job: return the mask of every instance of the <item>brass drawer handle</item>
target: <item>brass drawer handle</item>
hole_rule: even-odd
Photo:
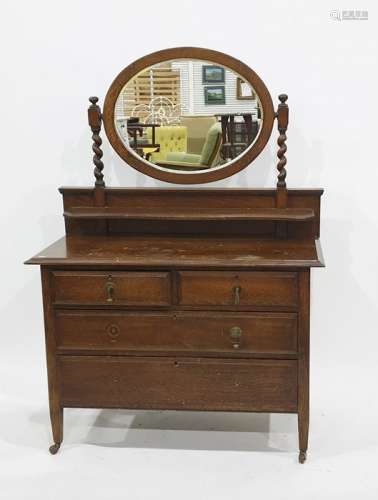
[[[105,286],[107,298],[107,302],[113,302],[114,298],[115,285],[113,281],[112,280],[112,276],[110,276],[109,275],[108,280]]]
[[[240,327],[236,326],[235,326],[231,328],[229,332],[231,341],[232,341],[233,347],[235,349],[240,349],[242,331]]]
[[[233,288],[234,300],[234,305],[239,305],[240,303],[241,286],[236,286]]]

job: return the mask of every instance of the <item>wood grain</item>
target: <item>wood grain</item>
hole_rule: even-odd
[[[60,356],[59,361],[62,373],[62,398],[65,406],[96,407],[104,408],[109,407],[151,409],[248,411],[297,412],[297,362],[292,360],[235,360],[199,358],[135,358],[92,356]]]
[[[298,347],[299,351],[298,372],[298,417],[299,445],[300,451],[299,460],[302,464],[306,460],[308,444],[309,424],[309,396],[310,342],[310,270],[302,270],[299,274],[299,284],[300,302],[301,306],[299,314],[299,334]]]
[[[151,272],[110,272],[88,271],[84,272],[68,271],[56,271],[51,274],[54,286],[54,304],[70,304],[113,305],[120,304],[136,306],[140,305],[159,306],[165,306],[170,304],[170,292],[171,286],[169,273]],[[112,284],[113,291],[110,299],[107,290],[108,283]]]
[[[212,221],[224,220],[227,221],[249,220],[254,221],[305,221],[314,219],[314,211],[311,209],[292,209],[288,208],[280,209],[273,208],[257,209],[236,209],[232,210],[208,209],[205,211],[192,210],[182,211],[162,209],[155,208],[149,211],[144,208],[137,208],[125,210],[121,207],[116,207],[112,208],[106,207],[73,207],[69,210],[64,212],[64,217],[74,219],[119,219],[142,220],[153,220],[164,221],[168,220],[201,221],[207,220]]]
[[[229,268],[242,269],[264,268],[323,267],[324,265],[319,256],[320,244],[316,244],[314,240],[288,240],[256,239],[247,237],[193,236],[138,235],[134,236],[121,235],[112,237],[102,236],[71,236],[62,238],[26,262],[26,264],[64,266],[103,266],[114,269],[127,266],[141,268],[212,268]]]
[[[306,459],[309,423],[309,340],[310,268],[324,266],[319,240],[320,202],[322,190],[287,190],[284,198],[275,190],[170,190],[102,188],[100,198],[95,188],[63,188],[62,192],[65,211],[80,207],[78,218],[66,218],[67,235],[26,262],[41,265],[44,306],[50,411],[54,442],[49,451],[55,455],[63,438],[63,407],[77,407],[289,412],[298,413],[300,463]],[[296,214],[312,210],[313,218],[283,221],[280,209],[272,217],[278,220],[247,220],[253,214],[275,212],[277,203],[296,210]],[[89,206],[95,220],[79,218]],[[277,230],[279,224],[285,224],[285,231]]]
[[[42,268],[41,275],[43,297],[46,355],[47,366],[48,386],[49,402],[50,416],[54,445],[49,449],[53,455],[57,452],[63,439],[63,407],[61,399],[61,380],[60,367],[56,353],[56,336],[54,330],[54,315],[52,301],[51,273]]]
[[[102,311],[84,310],[56,310],[55,315],[55,327],[58,352],[64,353],[87,350],[99,355],[103,351],[116,353],[131,354],[147,352],[165,355],[173,351],[177,353],[214,354],[225,356],[244,356],[252,354],[278,355],[297,355],[297,315],[293,313],[253,313],[195,312],[174,312],[164,313],[156,312]],[[241,329],[240,345],[235,348],[230,329],[235,326]]]
[[[238,306],[251,305],[272,307],[283,306],[295,308],[298,302],[297,274],[290,272],[260,272],[190,271],[179,272],[179,305],[211,305],[228,306],[233,305]],[[235,301],[235,288],[240,288],[238,304]]]

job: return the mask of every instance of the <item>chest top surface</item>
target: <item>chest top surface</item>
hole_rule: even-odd
[[[75,265],[162,267],[166,268],[201,267],[247,268],[252,267],[322,267],[323,263],[319,242],[304,240],[265,240],[246,237],[227,238],[215,236],[211,237],[181,236],[145,236],[136,235],[132,236],[70,236],[62,238],[29,260],[27,264],[35,264],[69,266]]]

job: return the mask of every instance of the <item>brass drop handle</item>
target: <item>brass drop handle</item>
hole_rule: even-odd
[[[231,328],[229,332],[231,341],[232,341],[233,347],[235,349],[240,349],[242,331],[240,327],[236,326],[235,326]]]
[[[234,305],[238,305],[240,304],[240,300],[241,286],[236,286],[233,288],[234,300]]]
[[[115,285],[113,281],[111,276],[109,276],[105,287],[106,289],[107,298],[107,302],[113,302],[114,298]]]

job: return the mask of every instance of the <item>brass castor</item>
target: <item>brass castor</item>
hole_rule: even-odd
[[[305,463],[307,456],[307,452],[305,451],[300,451],[298,459],[301,464]]]
[[[60,443],[54,443],[51,447],[50,445],[49,452],[53,455],[57,454],[57,451],[58,453],[60,447]]]

